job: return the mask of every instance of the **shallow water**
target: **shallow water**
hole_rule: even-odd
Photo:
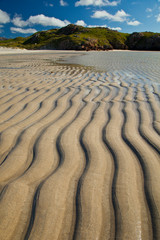
[[[67,59],[67,63],[74,64],[89,66],[93,66],[97,70],[105,72],[108,77],[118,81],[135,82],[143,84],[144,83],[152,84],[153,82],[160,86],[160,52],[142,52],[122,51],[110,51],[106,52],[87,52],[81,56],[77,56]]]

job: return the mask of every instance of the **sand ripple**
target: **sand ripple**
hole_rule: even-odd
[[[123,240],[160,239],[160,160],[159,156],[160,150],[160,97],[158,92],[157,85],[131,81],[124,73],[119,72],[115,74],[102,72],[95,72],[88,68],[78,66],[57,64],[51,61],[52,55],[40,55],[5,56],[1,57],[0,88],[0,220],[0,240],[40,239],[51,240],[55,239],[104,240],[119,239]]]

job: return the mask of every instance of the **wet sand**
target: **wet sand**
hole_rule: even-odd
[[[64,57],[66,53],[58,52],[54,56],[48,52],[31,54],[0,55],[0,220],[0,240],[69,240],[73,239],[82,240],[141,240],[160,239],[160,159],[159,155],[160,149],[160,97],[156,85],[139,84],[132,81],[124,81],[120,76],[118,82],[104,72],[96,72],[90,68],[71,65],[55,64],[54,60]]]

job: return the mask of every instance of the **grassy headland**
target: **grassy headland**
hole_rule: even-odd
[[[53,29],[45,31],[36,32],[36,33],[28,37],[19,37],[12,39],[6,39],[0,38],[0,46],[7,47],[21,48],[32,49],[47,49],[70,50],[99,50],[122,49],[145,50],[160,50],[160,33],[144,32],[138,33],[136,32],[131,34],[123,33],[106,28],[97,27],[95,28],[87,28],[71,24],[67,26],[60,29]]]

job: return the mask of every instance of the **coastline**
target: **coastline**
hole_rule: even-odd
[[[133,77],[124,75],[120,72],[97,72],[86,67],[76,65],[58,64],[58,59],[84,54],[84,52],[71,51],[19,50],[12,49],[5,51],[0,48],[1,77],[0,82],[0,213],[0,232],[1,240],[11,240],[32,239],[37,240],[80,239],[94,240],[118,239],[130,240],[141,239],[150,240],[155,238],[160,239],[159,221],[160,203],[160,167],[159,163],[160,121],[160,97],[156,84],[149,85],[145,82],[136,82]]]
[[[88,51],[84,50],[78,50],[80,51],[76,50],[29,50],[24,48],[24,49],[19,48],[15,48],[1,47],[0,45],[0,55],[5,54],[16,54],[23,53],[21,54],[30,53],[80,53],[97,52],[160,52],[160,51],[146,50],[148,51],[144,50],[139,50],[117,49],[109,50],[105,51],[101,50],[102,51],[98,50],[97,51],[95,50]]]
[[[36,53],[47,54],[53,53],[56,54],[62,54],[62,55],[66,53],[70,54],[75,53],[82,53],[87,51],[83,51],[69,50],[28,50],[26,49],[14,48],[0,47],[0,55],[5,54],[20,54],[18,53],[25,54],[38,54]]]

